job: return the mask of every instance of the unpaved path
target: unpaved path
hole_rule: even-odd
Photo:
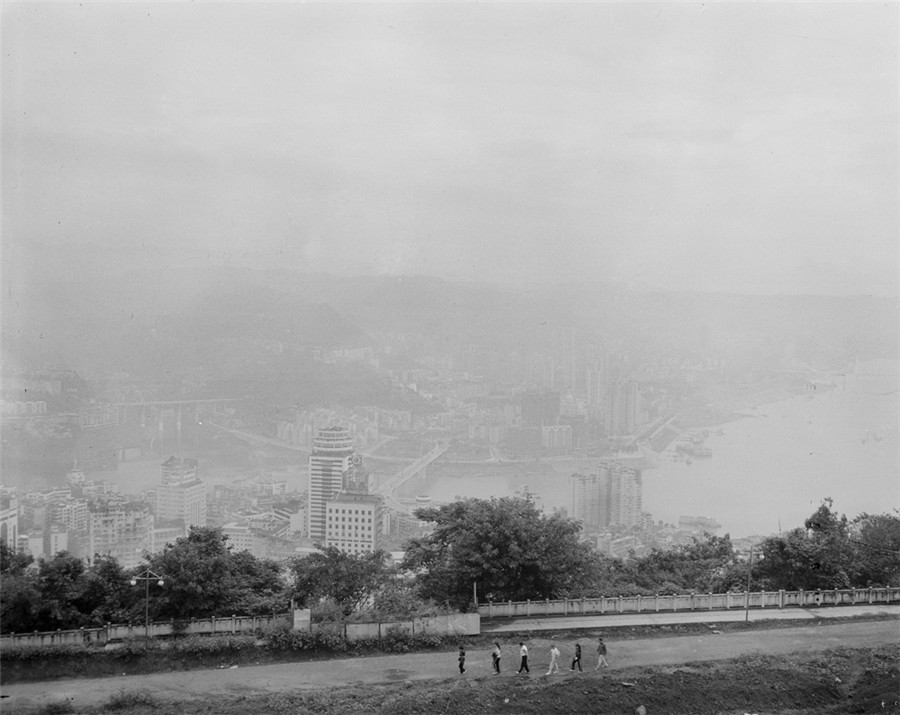
[[[301,689],[444,678],[457,673],[456,651],[385,656],[362,657],[256,666],[222,670],[207,670],[9,685],[2,688],[3,699],[0,703],[3,713],[18,713],[36,710],[48,703],[69,699],[74,707],[102,704],[118,691],[145,691],[160,699],[183,701],[218,696],[247,696]],[[723,660],[750,653],[783,654],[844,646],[851,647],[873,646],[900,642],[900,618],[873,622],[843,622],[824,625],[741,632],[616,641],[610,641],[608,659],[612,670],[633,666],[662,666],[709,660]],[[544,676],[549,658],[549,639],[529,639],[531,678]],[[466,678],[491,678],[490,650],[480,649],[468,652]],[[525,677],[514,674],[518,664],[518,644],[499,637],[503,652],[501,677]],[[585,677],[590,677],[596,663],[595,640],[583,638]],[[561,664],[566,673],[572,656],[574,641],[556,641],[562,651]]]

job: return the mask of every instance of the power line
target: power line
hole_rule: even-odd
[[[873,546],[857,540],[848,537],[848,541],[863,547],[876,551],[893,554],[900,556],[900,550],[886,549],[879,547]]]

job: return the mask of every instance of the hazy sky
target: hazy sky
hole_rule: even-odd
[[[3,239],[133,245],[176,260],[237,262],[341,273],[420,273],[486,280],[620,280],[643,286],[746,292],[897,293],[900,237],[898,171],[898,3],[583,4],[3,3]]]

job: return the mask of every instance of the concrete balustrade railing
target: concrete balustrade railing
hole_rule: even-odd
[[[85,628],[63,631],[3,634],[0,638],[0,650],[13,646],[43,646],[69,644],[100,644],[138,637],[161,637],[192,634],[219,635],[255,632],[264,625],[279,623],[291,625],[294,630],[318,630],[323,625],[310,623],[308,610],[299,610],[294,613],[263,617],[239,616],[192,620],[176,629],[174,622],[158,622],[145,625],[108,625],[102,628]],[[476,635],[480,633],[480,615],[476,613],[461,613],[387,622],[350,622],[339,625],[344,640],[352,641],[368,638],[384,638],[392,632],[408,634],[459,635]]]
[[[764,591],[662,595],[601,597],[576,599],[492,602],[477,606],[481,618],[522,618],[544,616],[566,616],[626,613],[745,609],[800,607],[804,608],[829,605],[846,605],[900,602],[900,588],[843,589],[812,591]]]
[[[98,628],[82,628],[75,630],[60,630],[48,632],[12,633],[0,635],[0,650],[6,647],[25,645],[30,646],[103,643],[137,637],[163,637],[178,634],[226,634],[251,633],[266,625],[278,623],[292,624],[292,614],[278,614],[270,616],[235,616],[204,619],[195,619],[177,624],[171,621],[150,623],[148,627],[143,624],[111,624]]]

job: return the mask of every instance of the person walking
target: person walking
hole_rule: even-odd
[[[523,672],[530,673],[528,662],[528,649],[526,645],[522,642],[520,642],[520,653],[521,661],[519,670],[517,671],[520,675]]]
[[[463,645],[460,645],[459,648],[458,661],[458,665],[460,674],[464,674],[466,671],[465,666],[465,662],[466,654]]]
[[[558,648],[555,643],[551,646],[550,653],[550,663],[547,675],[550,675],[554,673],[558,674],[559,670],[558,659],[559,661],[560,652]]]
[[[580,643],[576,642],[575,647],[575,653],[574,658],[572,662],[571,669],[574,673],[576,664],[579,672],[583,672],[581,664],[582,648]]]
[[[492,660],[494,673],[495,675],[500,674],[500,667],[501,649],[498,642],[494,642],[494,647],[492,651]]]
[[[604,642],[603,637],[599,637],[598,647],[597,645],[598,662],[595,670],[599,670],[601,667],[609,667],[606,657],[607,653],[607,648]]]

